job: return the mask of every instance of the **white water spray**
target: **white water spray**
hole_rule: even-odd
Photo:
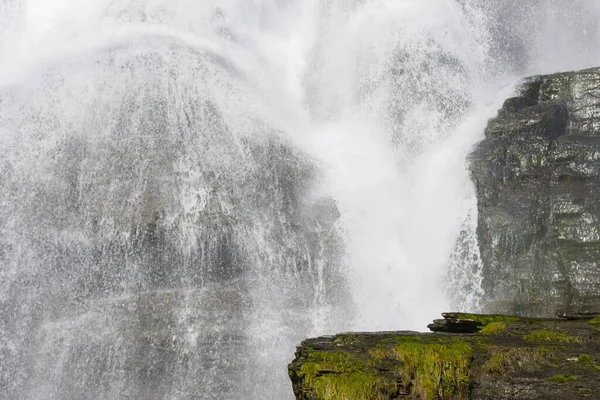
[[[0,0],[0,316],[0,398],[284,399],[292,396],[285,369],[296,344],[304,337],[346,330],[423,329],[427,322],[451,306],[474,307],[480,295],[474,228],[474,193],[466,171],[466,155],[520,75],[600,65],[598,19],[600,8],[593,0],[508,2],[447,0],[289,1],[96,0],[79,3],[65,0]]]

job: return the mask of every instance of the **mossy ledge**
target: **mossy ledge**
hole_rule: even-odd
[[[523,318],[510,316],[445,313],[444,318],[457,322],[476,321],[477,333],[425,333],[411,332],[351,333],[305,340],[297,349],[295,359],[289,366],[289,374],[297,400],[475,399],[562,399],[600,398],[600,330],[588,320],[559,318],[551,319]]]

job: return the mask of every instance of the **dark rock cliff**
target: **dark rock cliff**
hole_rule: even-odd
[[[564,313],[600,311],[600,68],[526,78],[517,96],[506,101],[495,119],[490,121],[485,132],[485,139],[478,144],[471,156],[471,174],[477,190],[479,218],[478,237],[483,265],[483,284],[486,312],[500,312],[534,316],[551,316]]]

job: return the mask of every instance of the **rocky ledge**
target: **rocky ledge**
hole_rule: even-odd
[[[289,374],[297,400],[466,399],[562,399],[600,398],[600,315],[580,314],[548,319],[492,315],[445,313],[443,318],[428,326],[435,333],[399,332],[365,333],[350,333],[305,340],[297,349],[296,357],[289,366]]]

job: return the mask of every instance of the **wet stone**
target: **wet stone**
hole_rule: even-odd
[[[484,312],[550,317],[559,314],[591,313],[600,311],[600,268],[598,263],[600,253],[600,68],[580,71],[530,77],[523,81],[516,96],[507,100],[497,116],[488,123],[484,138],[470,155],[470,169],[478,200],[478,240],[483,268]]]

